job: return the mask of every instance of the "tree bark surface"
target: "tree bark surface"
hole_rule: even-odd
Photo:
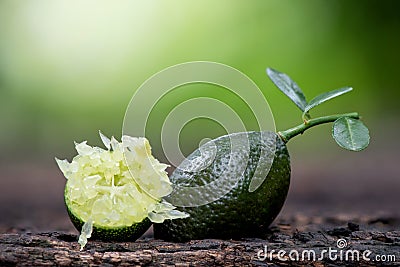
[[[384,219],[378,219],[362,225],[350,222],[340,226],[324,222],[318,226],[300,230],[289,223],[281,222],[274,226],[264,239],[222,240],[209,239],[205,240],[195,240],[185,243],[172,243],[150,238],[142,238],[135,242],[125,242],[121,243],[90,240],[83,251],[79,251],[76,234],[68,232],[49,232],[33,233],[17,231],[0,234],[0,266],[279,266],[400,266],[400,231],[392,230],[376,230],[375,224],[385,224]],[[330,249],[338,250],[337,259],[332,259],[326,254],[322,259],[318,259],[324,249]],[[347,250],[360,250],[360,259],[352,258],[350,254],[348,261],[344,256]],[[316,261],[309,259],[306,253],[303,259],[301,255],[304,250],[316,252]],[[299,254],[299,261],[290,259],[288,255],[292,250],[296,250]],[[383,255],[388,259],[384,262],[378,262],[374,259],[376,255]],[[342,249],[338,248],[338,239],[345,239],[346,245]],[[367,250],[372,251],[368,257],[370,261],[363,259],[361,254]],[[285,251],[285,255],[278,255],[279,250]],[[340,250],[343,250],[343,258],[340,260]],[[267,248],[267,254],[265,259],[265,248]],[[294,251],[291,258],[296,256]]]

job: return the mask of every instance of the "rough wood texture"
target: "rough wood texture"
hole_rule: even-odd
[[[373,253],[385,255],[395,254],[397,262],[386,262],[385,265],[400,266],[399,243],[400,217],[399,209],[400,197],[398,190],[400,186],[398,160],[399,142],[388,143],[386,138],[379,144],[375,142],[366,151],[355,156],[351,153],[342,153],[337,157],[326,155],[307,157],[293,155],[291,190],[279,217],[270,231],[262,240],[221,241],[215,240],[194,241],[184,244],[172,244],[150,239],[143,239],[133,243],[104,243],[91,240],[84,252],[78,252],[77,234],[72,225],[65,210],[63,196],[65,179],[53,160],[46,162],[42,160],[23,162],[19,160],[0,161],[0,267],[5,266],[76,265],[142,265],[155,266],[168,265],[172,266],[253,265],[257,266],[278,265],[311,265],[306,262],[281,262],[274,253],[273,260],[257,261],[256,252],[267,245],[269,250],[281,248],[290,249],[310,249],[314,248],[318,251],[329,247],[336,248],[335,242],[342,236],[348,240],[349,248],[369,248]],[[315,266],[384,265],[378,262],[342,262],[325,260],[310,264]],[[347,226],[348,222],[359,224],[359,231],[355,225]]]
[[[116,266],[258,266],[272,266],[276,265],[293,266],[400,266],[400,231],[390,230],[385,230],[389,219],[373,219],[362,225],[350,223],[338,227],[338,222],[326,220],[316,227],[312,226],[307,229],[299,231],[295,223],[280,222],[267,234],[265,239],[249,239],[237,241],[213,240],[196,240],[186,243],[170,243],[150,238],[141,239],[136,242],[110,243],[91,240],[84,251],[80,252],[76,234],[64,232],[24,233],[20,231],[13,233],[5,233],[0,235],[0,266]],[[350,261],[330,260],[327,254],[322,260],[313,262],[308,260],[307,254],[304,261],[283,261],[278,258],[277,251],[282,248],[287,254],[294,248],[300,253],[304,250],[315,250],[318,256],[324,248],[338,249],[336,241],[340,238],[344,238],[348,243],[344,250],[350,249],[364,251],[368,249],[373,253],[368,258],[373,259],[378,254],[387,256],[391,255],[395,256],[395,261],[388,262],[364,261],[360,253],[360,261]],[[269,256],[264,260],[257,258],[257,252],[263,250],[266,245],[269,252],[273,249],[272,261]],[[375,229],[384,229],[381,232]],[[383,228],[378,226],[383,224]]]

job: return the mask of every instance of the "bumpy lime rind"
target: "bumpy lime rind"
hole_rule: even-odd
[[[154,224],[154,234],[155,238],[171,241],[182,242],[195,239],[217,238],[222,239],[235,239],[255,237],[260,238],[265,238],[270,224],[276,217],[280,211],[286,198],[290,182],[290,160],[288,151],[284,142],[275,134],[276,140],[263,140],[261,132],[248,132],[248,138],[250,149],[250,153],[246,170],[244,174],[238,181],[236,185],[230,192],[214,202],[199,207],[185,207],[179,208],[190,215],[187,219],[165,220],[162,224]],[[211,182],[220,176],[219,171],[225,169],[230,155],[230,136],[226,135],[215,139],[214,142],[218,149],[214,162],[208,167],[198,172],[185,172],[178,167],[170,177],[173,183],[189,184],[193,186]],[[265,143],[271,141],[276,143],[275,157],[267,177],[259,187],[253,192],[249,192],[248,188],[259,161],[262,149],[266,149]],[[200,155],[198,150],[189,155],[188,159],[194,158]]]

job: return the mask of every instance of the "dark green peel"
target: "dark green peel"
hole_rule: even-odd
[[[267,74],[275,85],[298,106],[302,113],[302,123],[296,127],[267,136],[276,140],[276,150],[274,154],[268,147],[269,140],[265,140],[261,132],[248,132],[248,137],[250,148],[246,170],[244,174],[240,173],[237,184],[224,196],[213,202],[203,205],[181,208],[191,216],[185,219],[167,220],[162,224],[154,224],[154,237],[170,241],[186,241],[192,239],[216,238],[225,239],[235,239],[251,237],[264,238],[268,227],[278,214],[283,205],[288,191],[290,180],[290,162],[286,144],[290,139],[317,125],[334,122],[332,136],[339,145],[348,150],[359,151],[367,147],[369,143],[369,131],[361,121],[359,114],[355,112],[332,115],[314,118],[309,114],[310,110],[332,99],[351,91],[351,87],[345,87],[321,94],[308,102],[304,94],[300,88],[288,75],[272,69],[267,69]],[[214,140],[218,152],[213,162],[204,170],[192,172],[184,171],[178,167],[170,178],[175,185],[192,186],[201,186],[208,183],[214,186],[215,192],[222,191],[212,183],[221,176],[219,170],[227,167],[232,152],[230,148],[230,139],[234,134],[230,134]],[[253,175],[256,171],[263,150],[271,156],[274,155],[272,165],[265,180],[258,180],[255,192],[252,188]],[[202,156],[200,147],[187,158],[191,161]]]
[[[286,198],[290,181],[290,158],[285,144],[276,134],[276,149],[273,163],[267,177],[259,188],[253,192],[248,191],[249,185],[258,163],[262,149],[266,150],[265,140],[261,140],[261,132],[249,132],[248,137],[250,148],[249,162],[243,176],[239,178],[238,183],[230,192],[214,202],[199,207],[182,207],[181,210],[190,214],[190,217],[183,219],[167,220],[162,224],[154,224],[154,234],[156,238],[172,241],[186,241],[192,239],[216,238],[227,239],[234,239],[246,237],[260,237],[264,236],[268,227],[278,214]],[[202,171],[191,173],[176,169],[169,179],[175,184],[182,184],[201,185],[219,177],[213,177],[214,170],[222,162],[226,162],[230,155],[230,139],[228,135],[213,140],[218,149],[216,157],[212,164]],[[187,158],[190,159],[198,155],[198,149]]]

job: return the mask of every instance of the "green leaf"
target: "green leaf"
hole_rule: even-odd
[[[346,93],[351,91],[353,89],[350,87],[342,87],[344,88],[337,89],[329,92],[323,93],[312,99],[306,106],[303,112],[303,118],[304,118],[309,110],[329,100]]]
[[[307,107],[307,102],[303,92],[302,91],[298,85],[287,75],[271,68],[267,68],[267,74],[274,84],[287,96],[304,112],[306,105]]]
[[[333,127],[332,135],[335,140],[339,146],[348,150],[354,151],[358,151],[362,150],[368,146],[370,138],[368,128],[359,120],[348,117],[341,117],[334,122]]]

